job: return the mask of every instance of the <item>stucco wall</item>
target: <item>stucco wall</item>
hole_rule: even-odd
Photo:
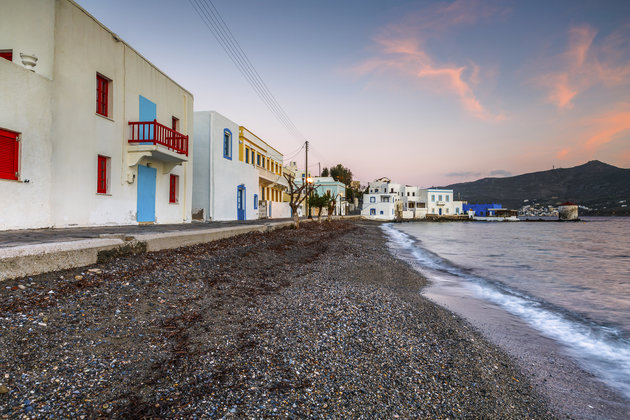
[[[54,193],[52,199],[52,219],[55,226],[122,224],[136,224],[137,200],[137,166],[131,166],[128,157],[129,121],[138,121],[138,99],[140,94],[156,103],[157,121],[170,127],[172,115],[180,119],[180,132],[190,135],[189,146],[192,152],[192,95],[179,86],[74,4],[65,0],[56,0],[56,6],[54,78],[53,91],[54,102],[52,131],[53,147],[52,160]],[[159,160],[145,158],[140,164],[150,163],[157,168],[156,191],[156,223],[178,223],[190,221],[192,188],[191,164],[183,163],[169,172]],[[108,118],[96,114],[96,72],[110,79],[112,110]],[[98,154],[111,158],[109,191],[106,195],[96,193],[97,159]],[[168,203],[170,173],[179,175],[179,201],[175,204]]]
[[[51,140],[51,81],[14,63],[0,59],[0,128],[21,133],[19,170],[20,174],[19,181],[0,179],[0,230],[25,228],[29,227],[38,228],[51,226],[50,196],[51,192],[51,155],[52,151]]]
[[[194,162],[195,170],[193,208],[205,208],[207,220],[237,220],[237,187],[242,184],[245,188],[246,220],[258,219],[258,210],[254,210],[254,195],[260,196],[258,185],[258,172],[251,164],[247,164],[239,160],[238,156],[239,144],[239,125],[215,111],[194,112],[195,122],[196,153]],[[223,151],[223,138],[225,129],[229,129],[232,134],[232,159],[225,158]]]
[[[13,62],[21,66],[20,53],[35,55],[38,59],[35,72],[49,79],[53,78],[54,44],[55,0],[1,0],[0,5],[0,37],[1,43],[0,48],[13,49]]]

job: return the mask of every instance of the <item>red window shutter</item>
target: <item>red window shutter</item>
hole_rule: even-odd
[[[19,156],[19,142],[17,141],[18,133],[8,131],[4,130],[0,130],[0,179],[18,180]]]
[[[8,50],[10,51],[0,51],[0,57],[9,61],[12,61],[13,57],[12,56],[12,50]]]
[[[177,197],[176,193],[177,189],[177,180],[178,176],[171,174],[170,177],[169,199],[169,203],[176,203],[177,201]]]
[[[97,182],[97,193],[103,194],[107,194],[107,158],[103,156],[98,156]]]
[[[100,75],[97,74],[97,113],[104,116],[108,116],[108,94],[109,80]]]
[[[173,117],[172,118],[172,129],[175,131],[177,131],[177,124],[179,120],[177,119],[179,118]]]

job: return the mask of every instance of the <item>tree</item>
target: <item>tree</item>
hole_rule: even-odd
[[[314,195],[311,197],[309,201],[311,208],[316,208],[318,211],[317,218],[318,222],[321,222],[321,216],[322,210],[323,208],[328,206],[328,202],[330,196],[328,195],[319,196],[317,192],[315,191]]]
[[[288,183],[289,187],[288,193],[290,197],[289,205],[292,211],[295,229],[299,229],[299,221],[298,208],[300,205],[308,196],[313,189],[312,185],[307,182],[305,182],[298,186],[295,181],[295,177],[292,173],[288,172],[284,172],[283,176],[284,176]]]
[[[332,221],[332,216],[334,212],[339,194],[337,194],[333,197],[328,193],[326,194],[327,200],[327,210],[328,214],[327,215],[327,219],[329,222]]]
[[[321,173],[322,178],[323,177],[327,177],[330,176],[329,171],[327,167],[324,167]]]
[[[353,176],[352,171],[348,168],[344,167],[342,164],[338,164],[330,169],[330,176],[336,180],[342,182],[344,185],[349,186],[352,180]]]

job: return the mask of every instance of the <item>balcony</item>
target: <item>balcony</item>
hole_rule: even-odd
[[[131,133],[128,142],[131,146],[128,153],[129,159],[129,166],[133,166],[139,163],[142,158],[147,158],[165,163],[164,171],[169,171],[175,166],[187,161],[189,142],[189,137],[155,121],[137,122],[130,121],[129,124]]]

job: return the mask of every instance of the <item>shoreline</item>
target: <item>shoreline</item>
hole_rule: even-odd
[[[538,391],[548,399],[553,410],[560,417],[587,419],[627,419],[630,415],[630,402],[615,389],[589,371],[560,343],[544,335],[518,317],[506,311],[495,304],[478,297],[455,277],[443,276],[436,272],[432,274],[435,278],[429,279],[430,284],[422,290],[422,294],[433,302],[462,317],[490,342],[505,351],[535,386]],[[404,250],[395,250],[387,248],[413,267],[422,271],[422,267]]]
[[[0,367],[7,376],[0,378],[0,416],[115,417],[259,417],[268,416],[295,417],[321,416],[344,417],[416,417],[553,418],[546,402],[504,352],[482,338],[468,323],[418,293],[427,281],[404,262],[386,252],[385,238],[377,224],[368,222],[303,225],[299,232],[289,229],[247,235],[191,247],[118,258],[95,266],[7,281],[0,292]]]

